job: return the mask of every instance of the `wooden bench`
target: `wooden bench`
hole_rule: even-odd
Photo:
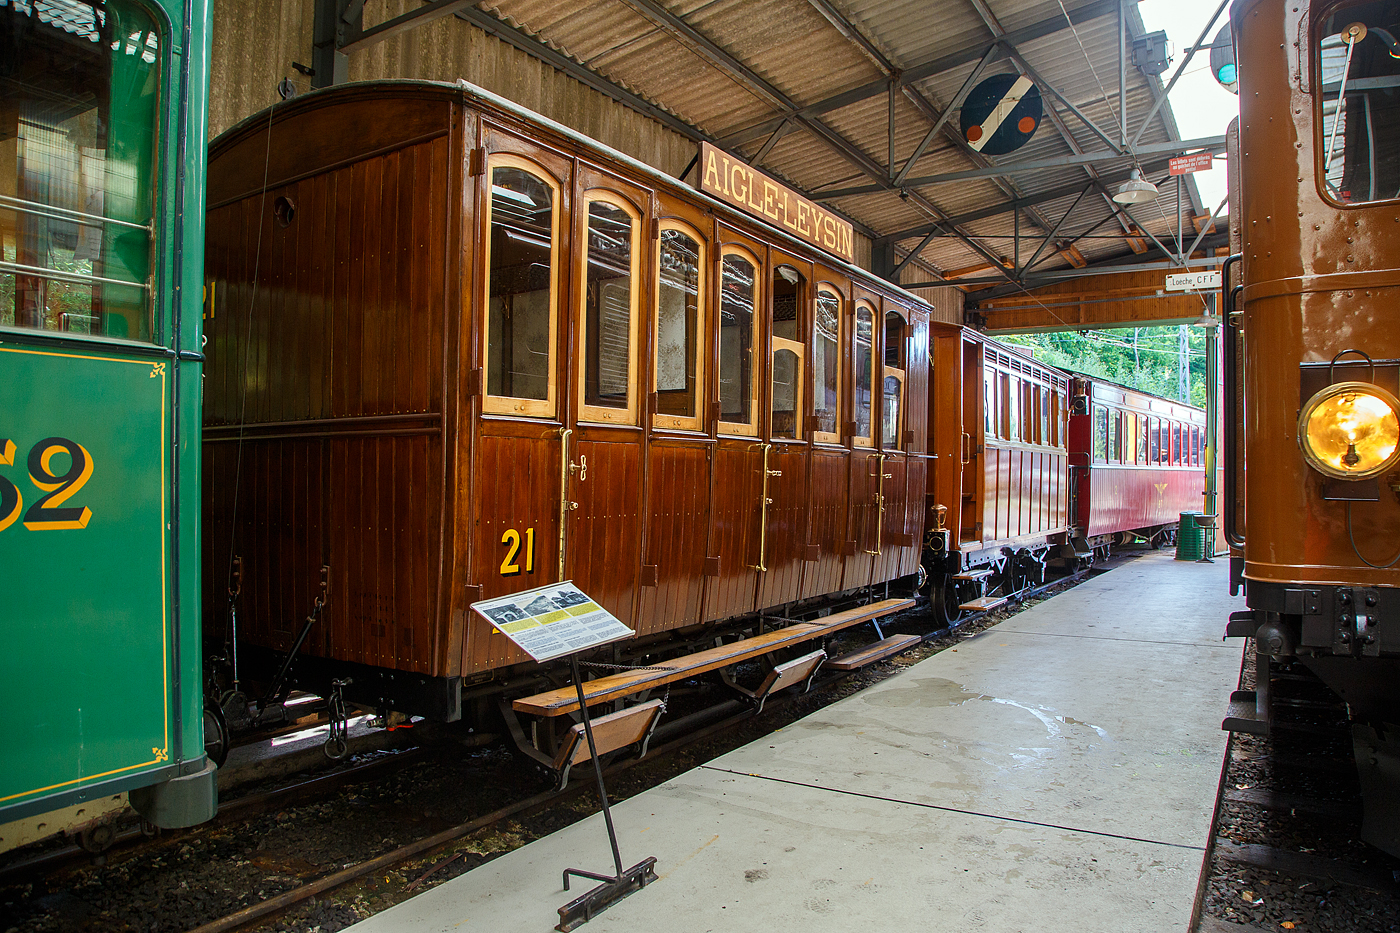
[[[638,759],[645,756],[649,741],[659,719],[663,704],[661,700],[655,699],[591,720],[594,743],[599,756],[634,745],[639,745]],[[558,787],[561,791],[567,784],[572,766],[591,760],[584,723],[576,723],[567,731],[551,766],[558,776]]]
[[[747,697],[755,705],[755,714],[761,713],[767,698],[771,695],[796,684],[805,682],[804,693],[811,689],[811,681],[827,656],[825,650],[820,649],[801,657],[774,666],[760,685],[755,690],[749,690],[730,680],[725,680],[729,685]]]
[[[843,629],[899,612],[915,605],[913,598],[884,600],[810,621],[797,623],[747,639],[649,665],[647,670],[626,671],[585,682],[584,691],[588,706],[617,699],[722,668],[793,645],[832,634]],[[558,717],[579,709],[576,687],[570,686],[514,700],[511,706],[516,712],[547,717]]]
[[[960,604],[959,608],[963,610],[974,611],[986,611],[1000,606],[1008,601],[1008,597],[1002,596],[983,596],[965,603]]]
[[[827,662],[826,667],[838,671],[851,671],[896,654],[922,641],[920,635],[908,634],[896,634],[865,646],[856,651]]]

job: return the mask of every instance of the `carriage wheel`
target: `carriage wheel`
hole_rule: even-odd
[[[217,767],[222,767],[226,762],[231,743],[229,732],[222,709],[215,703],[206,700],[203,711],[204,744],[206,755]]]
[[[938,574],[933,576],[929,587],[930,599],[935,619],[939,620],[949,627],[956,623],[963,614],[961,609],[958,583],[951,574]]]

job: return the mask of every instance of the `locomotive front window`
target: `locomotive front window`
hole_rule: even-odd
[[[800,438],[803,433],[803,364],[804,348],[799,338],[801,327],[801,312],[805,291],[805,278],[791,266],[778,266],[774,271],[772,283],[772,353],[771,435],[775,438]]]
[[[813,367],[814,371],[814,411],[816,418],[816,440],[834,443],[839,442],[839,429],[841,304],[838,295],[822,288],[818,293],[815,306]]]
[[[857,304],[855,319],[854,388],[855,422],[854,444],[867,447],[873,446],[871,416],[873,382],[874,376],[873,335],[874,311],[868,304],[862,302]]]
[[[1374,0],[1337,7],[1320,20],[1314,41],[1321,80],[1317,82],[1321,137],[1319,149],[1324,193],[1337,202],[1354,203],[1400,198],[1400,40],[1400,0]]]
[[[635,408],[633,402],[633,362],[636,352],[635,278],[637,216],[620,206],[603,199],[588,202],[587,269],[584,297],[584,403],[586,416],[598,420],[635,422]]]
[[[740,253],[727,253],[722,260],[719,335],[720,429],[728,433],[753,434],[757,432],[753,384],[753,375],[756,316],[755,311],[757,283],[755,263]]]
[[[703,248],[700,242],[683,230],[668,226],[661,231],[658,255],[659,283],[656,322],[656,373],[657,415],[664,426],[698,428],[700,420],[697,407],[700,352],[699,310],[702,305],[702,270],[704,266]]]
[[[0,106],[0,326],[150,341],[153,337],[152,264],[160,95],[165,35],[148,13],[131,2],[88,3],[71,0],[59,9],[48,3],[0,3],[0,32],[7,36],[0,64],[6,94]]]
[[[492,157],[489,257],[490,271],[487,314],[487,395],[516,401],[490,401],[487,410],[546,416],[553,414],[555,391],[552,360],[557,331],[555,265],[558,220],[556,187],[539,168],[517,157],[497,153]]]

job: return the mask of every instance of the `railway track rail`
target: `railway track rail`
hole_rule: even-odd
[[[1400,861],[1360,841],[1361,797],[1351,752],[1346,706],[1300,665],[1275,666],[1270,677],[1277,701],[1272,732],[1268,737],[1233,733],[1229,738],[1191,925],[1192,933],[1256,933],[1279,930],[1382,933],[1400,932]],[[1242,666],[1241,689],[1252,688],[1252,665]]]
[[[547,810],[583,806],[591,810],[597,803],[581,804],[579,798],[592,797],[591,783],[580,779],[561,792],[549,791],[521,796],[483,814],[422,836],[403,845],[312,878],[292,888],[240,908],[194,928],[194,933],[221,933],[267,923],[302,904],[360,880],[387,874],[443,850],[443,857],[410,873],[413,877],[404,894],[435,880],[433,876],[463,855],[447,851],[453,843]],[[413,765],[432,761],[450,745],[412,749],[225,802],[214,822],[202,827],[148,841],[135,829],[122,834],[112,852],[131,859],[145,843],[168,850],[179,848],[188,836],[232,826],[280,810],[318,800],[356,784],[370,784]],[[649,766],[746,725],[768,732],[768,725],[759,726],[750,707],[731,700],[678,719],[659,730],[648,757],[640,761],[630,758],[613,764],[606,770],[610,781],[641,764]],[[1019,592],[1012,604],[962,617],[953,625],[926,631],[929,616],[921,608],[904,613],[885,625],[889,630],[908,629],[921,633],[921,646],[946,640],[946,648],[1037,597],[1073,586],[1101,569],[1086,569]],[[818,677],[809,694],[779,697],[768,703],[760,718],[774,727],[800,714],[793,707],[836,701],[832,693],[854,678],[881,679],[893,672],[887,665],[881,670],[837,672]],[[0,889],[80,867],[92,856],[75,845],[0,870]],[[930,653],[926,646],[911,649],[917,656]],[[679,761],[673,770],[683,770],[691,764]]]

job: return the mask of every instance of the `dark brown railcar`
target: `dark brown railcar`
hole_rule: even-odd
[[[930,407],[932,448],[937,455],[926,483],[929,534],[926,559],[934,603],[950,621],[960,615],[960,605],[991,605],[1044,576],[1047,561],[1058,556],[1051,551],[1069,543],[1066,374],[1035,360],[1028,352],[965,328],[937,324],[933,330],[931,378],[923,391]]]
[[[382,81],[314,93],[248,119],[213,143],[210,163],[205,457],[207,636],[215,647],[225,640],[226,582],[235,555],[244,567],[238,615],[243,676],[265,680],[299,634],[327,567],[327,603],[293,666],[300,684],[323,691],[332,677],[353,677],[345,697],[369,705],[453,720],[460,714],[462,684],[504,679],[528,659],[467,609],[471,602],[572,578],[656,651],[680,628],[689,644],[714,637],[709,625],[864,589],[918,573],[926,466],[928,308],[914,298],[608,149],[466,85]]]

